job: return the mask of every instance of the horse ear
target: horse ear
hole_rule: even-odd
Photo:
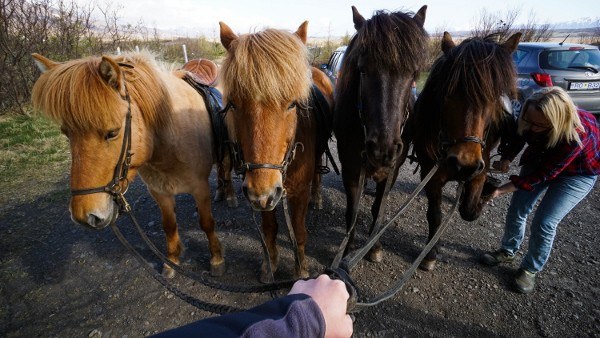
[[[419,10],[414,16],[413,18],[421,28],[422,26],[423,28],[425,20],[426,16],[427,5],[423,5]]]
[[[36,65],[40,70],[43,73],[57,66],[60,63],[58,63],[47,58],[39,54],[35,53],[31,54],[33,58]]]
[[[103,55],[99,67],[99,73],[102,78],[107,84],[115,89],[119,92],[121,96],[125,96],[126,94],[124,83],[123,74],[121,69],[117,63],[111,58]]]
[[[513,34],[509,39],[502,44],[502,45],[505,49],[511,53],[517,49],[522,33],[518,32],[514,34]]]
[[[301,40],[304,44],[306,44],[307,38],[307,31],[308,21],[304,21],[299,27],[295,33]]]
[[[359,30],[362,26],[366,20],[365,19],[358,11],[355,6],[351,6],[352,9],[354,26],[356,30]]]
[[[231,43],[239,37],[234,33],[230,27],[223,22],[219,22],[220,28],[220,37],[222,45],[224,46],[226,50],[229,50],[231,46]]]
[[[441,47],[444,54],[447,55],[450,51],[452,49],[456,46],[452,39],[451,34],[446,31],[445,31],[442,38]]]

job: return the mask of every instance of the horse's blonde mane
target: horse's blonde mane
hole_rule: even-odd
[[[42,112],[60,123],[71,132],[79,133],[97,130],[104,130],[121,124],[125,113],[123,101],[118,92],[104,81],[100,75],[99,68],[101,57],[90,57],[68,61],[60,64],[43,73],[33,87],[32,100],[34,108]],[[153,57],[148,53],[127,53],[121,56],[112,57],[116,62],[129,65],[134,67],[120,67],[124,74],[127,88],[131,98],[132,104],[137,106],[144,121],[149,127],[154,128],[165,125],[170,117],[170,97],[159,72],[163,71],[158,66]]]
[[[308,100],[311,84],[311,77],[307,50],[300,38],[288,31],[273,29],[267,29],[257,33],[241,35],[232,45],[224,62],[221,69],[221,84],[224,89],[224,96],[229,98],[235,97],[243,101],[258,102],[266,106],[275,107],[297,100],[302,101]]]

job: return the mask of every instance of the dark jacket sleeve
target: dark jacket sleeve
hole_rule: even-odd
[[[308,296],[304,294],[295,294],[286,296],[270,301],[246,311],[209,318],[202,320],[158,334],[154,337],[277,337],[323,337],[325,332],[325,322],[322,314],[317,304]]]

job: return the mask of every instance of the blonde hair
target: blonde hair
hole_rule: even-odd
[[[311,76],[307,48],[297,36],[284,30],[268,29],[257,33],[241,35],[232,46],[222,66],[221,71],[222,84],[224,88],[224,97],[237,97],[243,101],[251,101],[260,102],[267,106],[276,106],[296,100],[300,102],[307,101],[310,93],[311,83]]]
[[[518,123],[518,133],[522,135],[527,128],[528,124],[523,120],[523,116],[527,110],[531,105],[541,112],[551,124],[548,141],[545,148],[551,148],[555,146],[563,140],[569,143],[576,142],[581,148],[582,144],[578,131],[583,131],[584,129],[579,117],[576,106],[565,90],[559,87],[547,87],[534,92],[525,102],[521,111]]]

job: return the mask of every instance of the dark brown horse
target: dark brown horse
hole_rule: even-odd
[[[320,133],[318,110],[328,115],[333,103],[333,87],[322,71],[309,66],[306,42],[308,22],[304,22],[295,33],[273,29],[237,36],[225,23],[220,23],[220,35],[222,44],[227,50],[227,56],[222,66],[222,79],[224,99],[228,107],[226,119],[231,139],[239,145],[240,167],[245,173],[242,188],[253,209],[262,211],[262,229],[268,249],[271,271],[277,269],[278,253],[276,244],[278,227],[274,208],[284,196],[288,199],[291,211],[291,222],[297,242],[296,256],[299,263],[295,270],[296,277],[308,277],[304,251],[307,234],[305,227],[305,220],[311,193],[311,182],[316,174],[316,168],[332,129]],[[261,281],[266,282],[272,280],[268,270],[269,261],[262,261]],[[318,189],[317,183],[313,183],[312,189]],[[321,100],[312,98],[314,92]],[[318,104],[323,109],[315,109]]]
[[[464,188],[458,209],[463,220],[472,221],[480,216],[484,202],[480,199],[489,166],[490,152],[499,141],[501,124],[511,117],[505,113],[504,97],[516,98],[515,73],[511,54],[517,47],[521,34],[517,32],[501,45],[495,42],[493,37],[466,39],[456,47],[449,33],[445,32],[441,46],[443,54],[435,63],[427,81],[415,105],[415,113],[409,120],[403,136],[405,142],[412,142],[418,163],[421,167],[421,178],[425,177],[437,162],[439,169],[425,187],[428,203],[427,217],[429,225],[429,240],[433,237],[441,222],[441,210],[442,188],[448,181],[465,181]],[[429,252],[420,267],[428,271],[435,267],[438,244]]]
[[[424,64],[428,36],[423,27],[427,6],[423,6],[414,16],[401,12],[390,12],[379,11],[368,21],[352,6],[353,20],[357,32],[350,42],[346,52],[336,90],[336,106],[334,112],[334,131],[336,138],[347,202],[346,219],[347,229],[350,230],[355,212],[355,201],[360,198],[359,180],[362,166],[366,166],[366,177],[371,177],[377,182],[376,199],[371,209],[373,215],[372,232],[384,193],[387,178],[402,148],[401,132],[406,116],[410,114],[414,102],[411,92],[411,84],[417,78]],[[378,242],[370,252],[369,259],[373,261],[381,261],[381,246]],[[352,243],[355,231],[352,230],[348,248]],[[394,173],[394,181],[398,170]]]

